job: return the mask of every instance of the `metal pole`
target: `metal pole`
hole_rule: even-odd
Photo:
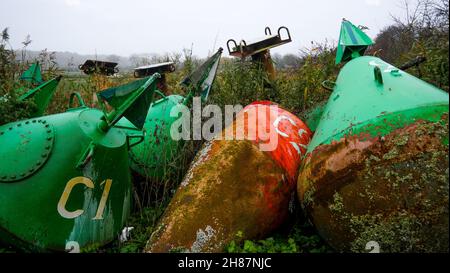
[[[257,62],[263,65],[264,69],[266,72],[270,81],[274,81],[275,79],[276,74],[272,59],[271,58],[270,52],[269,50],[265,50],[263,51],[258,53],[251,56],[253,62]]]

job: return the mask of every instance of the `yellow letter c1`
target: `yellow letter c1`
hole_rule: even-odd
[[[74,186],[78,184],[83,184],[87,187],[90,188],[94,188],[94,184],[91,179],[84,177],[75,177],[68,181],[62,194],[58,203],[57,208],[58,211],[61,216],[68,219],[72,219],[77,217],[81,215],[84,211],[85,210],[79,209],[72,212],[67,211],[65,207],[70,194]]]

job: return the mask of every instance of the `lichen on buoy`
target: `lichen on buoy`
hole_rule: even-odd
[[[268,102],[260,102],[248,106],[236,116],[236,120],[219,135],[224,136],[226,131],[243,132],[246,137],[250,130],[264,126],[269,123],[250,109],[260,109],[264,113],[271,113],[275,118],[270,124],[270,131],[258,131],[255,139],[234,139],[216,138],[206,143],[198,154],[152,235],[145,250],[147,252],[169,252],[173,251],[190,252],[222,252],[225,246],[235,239],[238,232],[243,234],[242,239],[260,239],[272,232],[284,222],[289,214],[289,203],[295,191],[298,168],[311,136],[311,132],[302,121],[290,113],[278,107],[274,108]],[[259,144],[269,139],[278,138],[278,143],[274,150],[264,151]],[[256,120],[255,124],[247,121]]]
[[[380,252],[448,252],[448,204],[449,200],[448,151],[448,94],[375,57],[359,55],[361,48],[358,37],[366,34],[345,20],[342,27],[338,58],[350,61],[342,68],[310,144],[298,178],[298,195],[304,209],[321,236],[338,251],[349,252],[367,252],[373,242],[377,243]]]

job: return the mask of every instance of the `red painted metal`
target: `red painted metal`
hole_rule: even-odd
[[[311,132],[305,124],[295,116],[271,102],[264,101],[253,103],[237,114],[236,118],[222,133],[206,144],[199,152],[186,176],[171,201],[144,251],[149,252],[168,252],[173,250],[195,252],[221,252],[226,245],[235,240],[238,232],[242,233],[241,239],[262,239],[276,229],[288,218],[290,205],[296,187],[297,173],[308,143],[311,137]],[[273,150],[261,150],[262,144],[273,141],[277,140]]]
[[[275,103],[268,101],[256,101],[244,108],[240,115],[244,115],[245,123],[244,131],[246,136],[248,135],[248,130],[253,129],[256,133],[256,138],[255,143],[259,144],[262,140],[278,138],[278,144],[274,150],[266,152],[289,174],[289,182],[295,184],[302,157],[306,154],[306,146],[312,138],[312,133],[308,126],[296,116],[289,112],[279,107]],[[270,118],[270,111],[275,119],[283,117],[276,126]],[[252,120],[251,114],[256,114],[256,124],[252,124],[247,121]],[[262,130],[263,136],[257,128],[252,128],[252,126],[267,128],[269,130]],[[266,114],[265,118],[261,119],[257,115],[262,112]],[[255,107],[260,108],[253,112],[248,110]],[[280,132],[285,134],[287,136],[283,136]],[[238,115],[237,119],[242,118]]]

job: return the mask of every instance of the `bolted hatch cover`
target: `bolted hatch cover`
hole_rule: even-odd
[[[52,125],[42,119],[34,119],[7,124],[0,127],[0,182],[15,182],[26,178],[32,175],[40,169],[47,161],[52,151],[54,139],[54,131]]]

